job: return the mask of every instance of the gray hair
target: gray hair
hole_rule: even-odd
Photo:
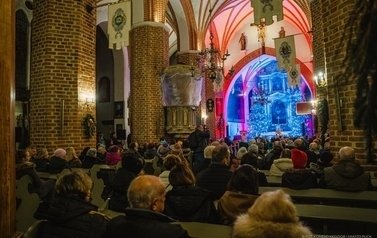
[[[97,152],[98,151],[94,148],[91,148],[87,151],[86,156],[95,157],[95,155]]]

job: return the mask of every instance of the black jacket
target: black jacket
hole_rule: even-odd
[[[298,189],[296,190],[314,188],[318,187],[317,179],[316,174],[312,171],[308,169],[288,169],[282,176],[282,187],[287,187],[293,189]]]
[[[97,158],[95,157],[87,156],[86,155],[82,161],[82,163],[81,167],[84,168],[92,168],[94,164],[97,164]]]
[[[57,174],[61,172],[66,168],[70,168],[69,162],[59,157],[52,156],[50,160],[49,172],[53,174]]]
[[[187,231],[183,229],[180,225],[170,224],[173,220],[169,217],[163,214],[143,209],[127,208],[125,212],[126,216],[119,216],[114,218],[109,222],[108,226],[107,237],[116,238],[125,238],[123,237],[132,238],[184,238],[189,237]]]
[[[49,166],[50,165],[48,160],[42,159],[36,159],[34,158],[29,161],[33,162],[36,166],[36,168],[35,168],[37,172],[48,172]]]
[[[32,185],[29,185],[28,189],[29,193],[37,193],[43,182],[38,175],[35,169],[35,164],[31,162],[24,162],[26,163],[18,164],[16,166],[16,179],[18,180],[22,177],[26,175],[28,175],[31,177],[32,181]]]
[[[210,223],[219,223],[215,206],[213,202],[216,200],[216,194],[202,188],[194,186],[174,186],[172,190],[168,191],[166,195],[164,214],[169,216],[180,221],[190,221]]]
[[[211,163],[211,159],[205,159],[200,163],[195,165],[192,170],[195,176],[197,176],[197,174],[204,170],[208,168],[210,163]]]
[[[217,195],[217,199],[220,199],[221,197],[225,192],[227,188],[227,185],[233,173],[229,170],[228,166],[225,165],[220,163],[214,163],[212,162],[209,166],[208,168],[197,174],[196,179],[196,186],[209,190],[213,192]]]
[[[43,238],[97,238],[107,237],[105,235],[107,227],[107,220],[102,215],[96,214],[89,214],[90,211],[97,211],[97,207],[76,197],[70,196],[58,196],[55,197],[48,213],[47,222],[42,232],[43,234]]]
[[[124,212],[126,207],[129,207],[129,204],[127,196],[127,191],[130,184],[136,177],[136,175],[128,170],[123,168],[119,168],[115,174],[115,176],[112,182],[112,186],[113,192],[111,196],[111,198],[109,202],[109,209],[115,211],[120,212]]]

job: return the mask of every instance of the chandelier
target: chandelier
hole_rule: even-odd
[[[258,87],[254,87],[252,90],[253,95],[252,98],[255,103],[256,103],[263,104],[261,105],[267,104],[271,102],[268,97],[270,95],[265,84],[264,86],[262,83],[258,83]]]
[[[212,82],[213,82],[218,78],[221,76],[219,75],[224,73],[223,70],[224,62],[230,55],[227,50],[225,54],[221,55],[221,54],[220,50],[215,47],[213,40],[213,34],[211,30],[210,33],[210,43],[209,48],[207,48],[199,53],[199,67],[201,68],[202,72],[202,73],[209,72],[208,75]],[[232,66],[228,73],[229,76],[233,75],[234,71],[235,71],[233,66]]]
[[[323,88],[321,87],[326,87],[327,85],[327,79],[326,74],[325,74],[321,72],[318,73],[318,74],[314,76],[314,79],[317,86],[318,87]]]

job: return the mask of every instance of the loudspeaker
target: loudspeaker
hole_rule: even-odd
[[[123,130],[118,130],[116,131],[117,139],[120,140],[126,140],[126,130],[125,130],[121,129]]]

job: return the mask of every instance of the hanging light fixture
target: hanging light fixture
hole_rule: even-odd
[[[208,75],[212,82],[216,80],[220,75],[218,74],[223,74],[223,70],[224,62],[230,55],[228,51],[228,49],[225,54],[221,55],[221,54],[220,50],[216,48],[214,43],[213,40],[213,34],[211,29],[210,31],[210,43],[209,48],[207,48],[199,53],[199,66],[202,70],[202,73],[209,72]],[[233,65],[232,67],[227,74],[232,75],[233,75],[234,71],[235,71]]]

